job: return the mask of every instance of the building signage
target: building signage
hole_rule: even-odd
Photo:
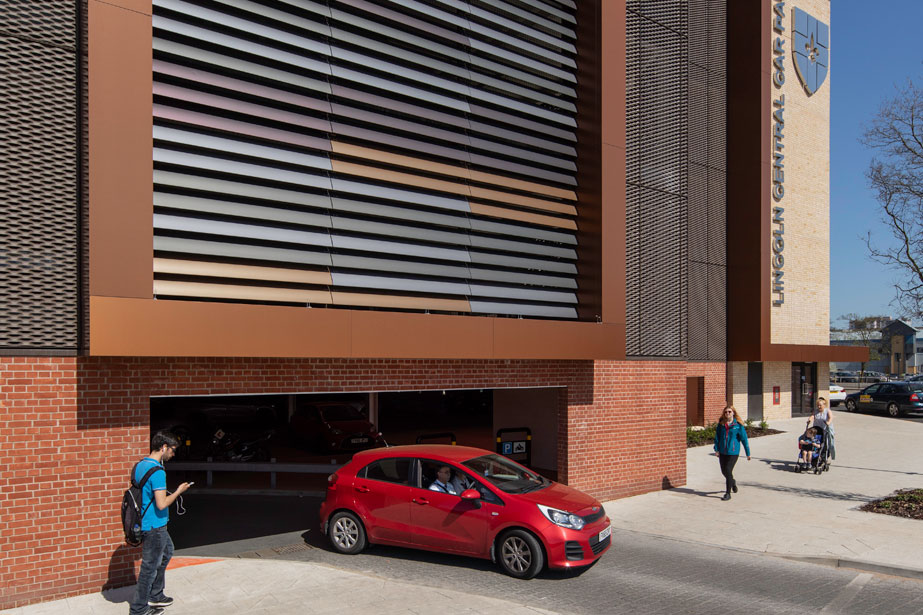
[[[775,35],[772,44],[772,80],[776,93],[772,101],[772,140],[771,192],[773,201],[771,216],[771,291],[772,305],[776,307],[783,306],[785,299],[785,256],[785,173],[785,94],[780,91],[786,80],[786,54],[790,51],[796,71],[806,94],[810,96],[818,90],[826,79],[829,63],[829,27],[801,9],[792,8],[792,50],[786,50],[785,27],[785,1],[773,2],[772,26]]]
[[[785,192],[784,179],[784,129],[785,95],[780,93],[773,101],[772,116],[772,196],[774,203],[772,210],[772,238],[771,242],[772,254],[771,262],[772,266],[771,293],[773,306],[780,306],[784,304],[784,211],[783,200]],[[785,40],[782,35],[785,29],[783,22],[785,2],[775,2],[773,10],[773,28],[776,34],[773,43],[773,57],[772,80],[777,91],[785,82]]]

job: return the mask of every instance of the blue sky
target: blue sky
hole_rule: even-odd
[[[872,153],[858,142],[864,123],[875,114],[883,100],[894,95],[896,86],[911,78],[923,83],[923,0],[884,0],[877,3],[857,0],[837,0],[831,3],[831,51],[830,55],[831,117],[831,203],[831,320],[848,313],[898,316],[897,310],[889,305],[894,295],[893,286],[896,274],[869,259],[862,237],[871,229],[874,238],[889,239],[888,233],[880,221],[877,202],[864,177]]]

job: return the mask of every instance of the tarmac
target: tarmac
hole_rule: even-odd
[[[923,580],[923,521],[858,511],[859,506],[905,488],[923,488],[923,456],[918,451],[923,438],[923,424],[879,416],[847,414],[841,406],[835,415],[837,457],[828,473],[794,473],[798,436],[804,430],[805,418],[774,421],[770,426],[786,433],[750,439],[752,460],[741,457],[734,472],[740,489],[729,501],[721,501],[725,484],[710,446],[687,449],[687,482],[685,486],[604,503],[613,526],[613,549],[636,532],[697,544]],[[504,613],[521,615],[551,612],[502,600],[418,585],[308,562],[232,558],[200,560],[176,557],[168,575],[168,593],[178,600],[168,613],[226,614],[231,613],[302,613],[309,605],[311,613],[415,613],[438,610],[440,615]],[[66,610],[75,615],[126,613],[133,586],[2,611],[14,615],[41,615]]]

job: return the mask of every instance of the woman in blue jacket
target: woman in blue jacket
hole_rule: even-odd
[[[737,492],[738,488],[733,477],[733,470],[740,453],[741,442],[746,450],[747,460],[750,461],[750,450],[746,430],[735,408],[731,405],[726,405],[716,429],[714,444],[714,449],[719,458],[721,470],[726,480],[726,492],[722,499],[726,501],[731,499],[731,492]]]

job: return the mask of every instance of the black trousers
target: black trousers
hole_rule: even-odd
[[[735,484],[735,481],[733,477],[733,471],[738,459],[738,455],[731,455],[719,454],[719,460],[721,471],[726,480],[726,490],[729,494],[732,488]]]

